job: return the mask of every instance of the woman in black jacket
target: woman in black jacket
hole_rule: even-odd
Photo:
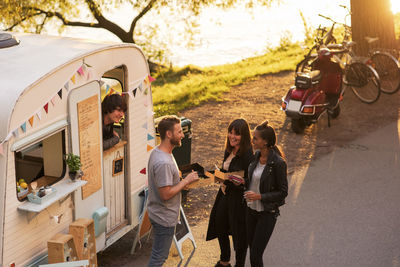
[[[213,207],[211,212],[206,241],[218,238],[221,251],[220,258],[215,267],[226,266],[230,266],[230,246],[229,235],[232,235],[233,243],[235,251],[236,261],[236,266],[244,266],[247,249],[245,220],[246,204],[243,197],[244,191],[244,184],[239,184],[229,181],[225,181],[221,186],[219,190]],[[229,124],[223,163],[221,171],[231,172],[244,170],[244,177],[246,180],[249,163],[253,160],[253,153],[251,145],[251,140],[249,126],[247,122],[243,119],[236,119]]]
[[[255,128],[252,141],[254,150],[256,151],[254,161],[249,165],[248,175],[249,179],[245,182],[247,190],[244,195],[248,206],[246,214],[247,234],[248,243],[250,248],[250,261],[252,267],[259,267],[263,266],[262,256],[274,229],[279,211],[279,206],[283,205],[288,192],[287,171],[287,165],[280,150],[276,145],[276,135],[274,130],[266,121]]]

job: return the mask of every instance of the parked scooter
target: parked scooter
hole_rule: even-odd
[[[302,133],[306,127],[314,123],[327,111],[328,117],[328,126],[330,126],[330,118],[336,118],[340,113],[340,102],[344,93],[344,87],[342,83],[342,70],[339,64],[331,60],[332,52],[327,48],[321,48],[318,52],[318,56],[312,64],[312,71],[296,73],[295,82],[295,86],[291,87],[286,95],[282,100],[282,109],[291,120],[291,128],[296,133]]]

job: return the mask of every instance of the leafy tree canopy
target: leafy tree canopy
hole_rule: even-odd
[[[184,30],[187,34],[184,39],[189,40],[193,35],[196,25],[196,16],[206,7],[213,6],[226,9],[234,6],[240,4],[250,8],[260,4],[267,6],[273,1],[278,2],[280,0],[0,0],[0,28],[7,31],[20,31],[37,33],[46,32],[46,27],[56,27],[61,30],[67,26],[77,26],[93,28],[102,28],[112,33],[119,38],[122,42],[134,43],[147,47],[156,34],[159,25],[154,21],[147,21],[144,23],[139,23],[148,14],[153,13],[153,17],[161,17],[163,21],[163,25],[168,28],[173,26],[178,21],[184,25]],[[123,26],[108,18],[108,14],[113,10],[118,8],[131,9],[132,18],[130,19],[130,24],[126,30]],[[159,51],[163,51],[162,45],[152,44],[158,46],[156,54],[151,55],[151,51],[145,51],[150,58],[156,58],[160,59],[162,56]],[[174,16],[166,16],[162,13],[168,13]],[[165,49],[167,44],[164,39],[164,46]]]

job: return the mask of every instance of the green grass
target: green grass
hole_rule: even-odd
[[[223,93],[229,91],[233,86],[238,85],[265,74],[290,70],[294,70],[296,64],[302,59],[304,52],[298,44],[293,44],[283,48],[276,49],[269,51],[266,55],[246,59],[236,63],[202,68],[190,65],[182,68],[175,68],[159,72],[156,76],[157,80],[152,83],[154,106],[154,110],[157,116],[168,114],[174,114],[186,108],[198,105],[204,102],[212,100],[221,101]]]

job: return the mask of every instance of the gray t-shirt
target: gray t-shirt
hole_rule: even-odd
[[[260,180],[263,172],[266,165],[263,165],[258,162],[256,167],[253,173],[249,188],[249,191],[252,191],[258,194],[260,194],[260,189],[259,191],[260,184]],[[261,200],[254,200],[256,201],[247,202],[248,207],[249,207],[254,210],[259,211],[259,212],[264,210],[263,204],[262,204]]]
[[[163,201],[160,197],[158,188],[166,186],[172,186],[178,184],[180,180],[178,168],[173,155],[165,152],[156,147],[151,153],[148,164],[148,187],[149,191],[148,202],[148,213],[151,220],[165,227],[174,227],[178,221],[181,199],[181,194],[179,193],[167,201]]]

